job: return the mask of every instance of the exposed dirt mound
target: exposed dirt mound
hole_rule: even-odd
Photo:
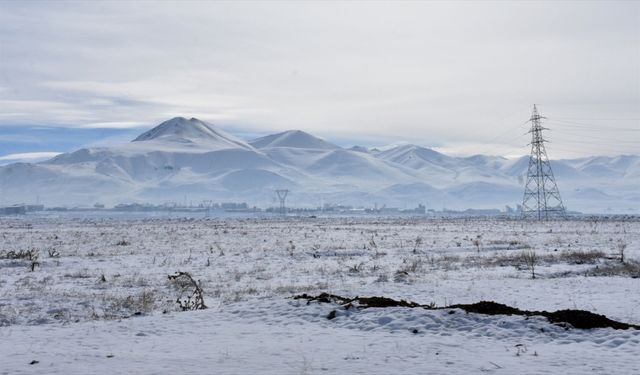
[[[553,324],[567,324],[580,329],[604,328],[623,329],[640,329],[640,326],[614,321],[605,316],[582,310],[559,310],[554,312],[521,310],[517,308],[491,301],[483,301],[472,304],[460,304],[443,307],[435,307],[431,305],[423,305],[413,302],[402,300],[396,300],[385,297],[361,297],[349,298],[325,293],[315,296],[304,294],[292,297],[296,299],[306,299],[308,304],[314,301],[322,303],[337,303],[348,309],[352,307],[361,308],[374,308],[397,307],[420,308],[432,310],[458,308],[470,313],[490,315],[506,315],[539,316],[545,317]],[[328,319],[337,317],[334,310]]]
[[[476,313],[488,315],[527,315],[525,311],[506,305],[498,303],[491,301],[483,301],[473,304],[461,304],[448,306],[448,308],[459,308],[464,310],[470,313]]]
[[[640,326],[623,323],[612,320],[603,315],[595,314],[588,311],[580,310],[560,310],[553,312],[542,312],[539,314],[548,318],[553,323],[567,323],[576,328],[588,329],[593,328],[601,328],[628,329],[632,328],[636,329],[640,329]]]
[[[354,302],[357,303],[359,308],[371,308],[375,307],[379,308],[388,307],[407,307],[411,308],[420,307],[429,308],[427,305],[423,306],[414,302],[402,300],[395,300],[390,298],[373,296],[374,297],[362,297],[348,298],[326,293],[323,293],[315,297],[304,294],[292,297],[295,299],[307,299],[309,303],[313,301],[317,301],[323,303],[337,303],[343,305],[348,308],[352,306]]]
[[[366,307],[408,307],[412,308],[417,307],[424,307],[416,303],[403,300],[398,301],[390,298],[382,297],[362,297],[357,299],[360,305],[366,305]]]

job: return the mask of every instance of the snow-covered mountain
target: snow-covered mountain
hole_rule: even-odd
[[[161,124],[125,144],[109,147],[87,148],[60,155],[40,163],[17,163],[0,167],[0,185],[3,203],[33,201],[37,195],[48,204],[90,205],[96,202],[111,204],[136,201],[151,202],[183,201],[185,197],[195,202],[210,198],[216,201],[237,200],[259,205],[273,204],[275,188],[288,188],[293,191],[289,199],[292,205],[313,207],[326,203],[414,207],[421,203],[430,208],[492,208],[519,204],[529,158],[510,159],[483,155],[464,157],[448,156],[428,148],[406,143],[372,150],[359,146],[346,149],[302,131],[294,130],[266,136],[247,142],[201,120],[178,117]],[[638,196],[640,189],[640,157],[635,155],[551,161],[565,204],[571,209],[593,211],[639,209]]]
[[[188,120],[182,117],[178,117],[167,121],[142,134],[131,142],[148,142],[147,145],[152,144],[160,148],[177,144],[189,145],[206,149],[210,151],[226,149],[242,149],[253,151],[253,148],[243,141],[213,126],[194,118]]]
[[[126,144],[109,147],[89,148],[57,156],[50,160],[36,164],[11,164],[0,169],[0,178],[3,195],[10,199],[24,201],[33,196],[39,195],[51,203],[88,203],[98,201],[111,203],[135,200],[150,201],[170,201],[182,196],[221,196],[230,199],[243,197],[246,192],[254,195],[256,190],[282,186],[293,187],[298,186],[288,177],[296,179],[300,175],[295,171],[281,165],[243,141],[197,119],[174,118],[161,124]]]
[[[308,133],[298,130],[289,130],[281,133],[270,135],[253,140],[249,143],[253,146],[259,149],[282,148],[312,149],[325,150],[333,150],[340,149],[340,147],[331,143],[316,137]]]

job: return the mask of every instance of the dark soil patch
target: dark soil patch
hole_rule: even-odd
[[[314,301],[321,303],[335,303],[341,305],[346,309],[353,307],[362,308],[374,308],[397,307],[420,308],[432,310],[458,308],[470,313],[490,315],[544,316],[553,324],[567,324],[580,329],[604,328],[623,329],[640,329],[640,326],[625,323],[612,320],[602,315],[583,310],[561,310],[553,312],[521,310],[517,308],[491,301],[483,301],[472,304],[460,304],[443,307],[435,307],[431,305],[422,305],[411,301],[397,300],[385,297],[361,297],[349,298],[325,293],[315,296],[304,294],[292,297],[296,299],[306,299],[308,304]],[[337,316],[335,310],[330,313],[327,319],[333,319]]]
[[[357,299],[360,305],[364,305],[367,307],[408,307],[412,308],[417,307],[421,307],[418,303],[402,300],[399,301],[384,297],[375,297],[362,297]]]
[[[387,307],[407,307],[411,308],[420,307],[427,307],[413,302],[402,300],[395,300],[390,298],[373,296],[375,297],[362,297],[348,298],[326,293],[322,293],[317,296],[311,296],[304,294],[292,297],[295,299],[306,299],[308,303],[315,301],[323,303],[337,303],[346,307],[347,309],[353,306],[354,302],[358,303],[358,308],[371,308],[376,307],[380,308]]]
[[[548,312],[544,311],[539,314],[548,318],[553,323],[567,323],[576,328],[586,329],[595,328],[601,328],[628,329],[632,328],[636,329],[640,329],[640,326],[619,322],[610,319],[603,315],[595,314],[588,311],[580,310],[561,310],[553,312]]]
[[[448,306],[448,308],[459,308],[469,313],[476,313],[488,315],[527,315],[525,311],[506,305],[498,303],[491,301],[482,301],[477,303],[471,304],[461,304]]]
[[[474,304],[448,306],[448,308],[459,308],[471,313],[477,313],[489,315],[499,315],[545,316],[551,323],[560,324],[569,324],[575,328],[585,329],[598,328],[631,329],[629,328],[640,329],[640,326],[614,321],[602,315],[583,310],[559,310],[554,312],[521,310],[510,306],[490,301],[482,301]]]

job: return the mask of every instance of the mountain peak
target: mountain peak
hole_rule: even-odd
[[[205,138],[215,136],[215,131],[207,124],[195,118],[188,119],[184,117],[176,117],[162,123],[137,137],[133,142],[155,140],[155,139],[178,138],[190,139],[195,138]]]
[[[259,138],[249,142],[253,146],[258,149],[279,147],[298,148],[333,150],[340,149],[340,147],[300,130],[290,130],[287,131]]]
[[[348,149],[351,151],[364,153],[368,154],[370,153],[369,149],[368,149],[365,147],[357,145],[355,145]]]
[[[188,119],[184,117],[176,117],[162,123],[137,137],[132,142],[156,141],[197,144],[206,146],[215,144],[217,147],[224,146],[228,148],[239,148],[252,149],[248,144],[225,132],[210,124],[195,118]]]
[[[432,149],[408,143],[404,143],[394,146],[388,146],[383,148],[380,152],[376,154],[379,158],[401,164],[416,169],[430,168],[436,165],[439,167],[451,166],[456,164],[456,159],[440,153]]]
[[[380,155],[385,156],[397,156],[401,155],[414,154],[422,158],[428,158],[426,159],[435,158],[440,158],[444,157],[444,155],[430,148],[425,147],[405,142],[401,142],[380,148]]]

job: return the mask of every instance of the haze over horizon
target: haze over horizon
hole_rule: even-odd
[[[182,3],[112,2],[88,3],[66,2],[0,2],[0,162],[18,154],[69,152],[82,147],[122,143],[174,116],[195,117],[213,123],[246,140],[290,129],[300,129],[343,146],[362,145],[371,147],[407,141],[453,155],[487,154],[513,156],[528,154],[527,119],[535,102],[547,119],[552,159],[637,153],[640,113],[640,6],[638,2],[450,3],[331,3],[190,2]]]

